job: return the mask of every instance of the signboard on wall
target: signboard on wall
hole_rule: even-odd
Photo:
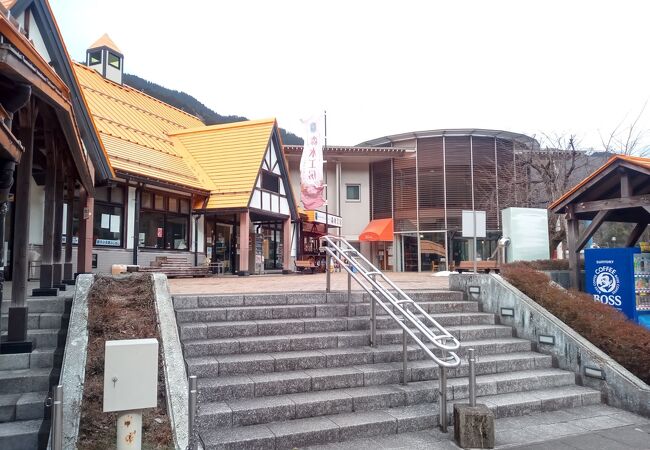
[[[308,220],[311,222],[322,223],[332,227],[342,227],[342,217],[333,214],[315,210],[307,211]]]

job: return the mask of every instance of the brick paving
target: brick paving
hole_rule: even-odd
[[[173,278],[169,280],[169,285],[172,295],[185,294],[209,294],[271,292],[278,292],[325,291],[326,275],[322,273],[315,274],[297,274],[283,275],[279,274],[241,277],[229,275],[214,276],[203,278]],[[402,289],[407,290],[443,290],[448,289],[448,276],[434,276],[429,272],[422,273],[400,272],[394,273],[387,273],[388,277]],[[347,274],[339,272],[331,273],[331,288],[335,291],[347,290]],[[352,290],[361,290],[360,286],[353,279]]]

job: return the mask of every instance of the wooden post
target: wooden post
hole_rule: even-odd
[[[636,224],[635,228],[633,229],[626,242],[625,247],[631,247],[635,246],[637,242],[645,230],[648,225],[648,223],[644,221]]]
[[[52,286],[65,291],[66,285],[62,283],[63,268],[62,253],[63,198],[64,180],[64,169],[63,165],[62,154],[58,154],[55,167],[56,173],[55,195],[54,218],[53,260],[52,281]]]
[[[283,221],[283,273],[286,274],[291,273],[290,264],[291,251],[292,243],[291,237],[292,233],[292,226],[291,217],[289,217]]]
[[[134,231],[133,252],[132,265],[138,265],[139,236],[140,218],[141,201],[142,193],[142,185],[138,184],[135,190],[134,221]]]
[[[579,289],[580,269],[579,251],[577,248],[577,244],[579,228],[579,222],[573,210],[573,204],[566,207],[568,209],[566,217],[567,223],[567,241],[569,254],[570,276],[570,285],[575,289]]]
[[[247,211],[239,214],[239,268],[238,275],[243,276],[249,276],[249,239],[250,217],[249,212]]]
[[[80,189],[80,203],[82,210],[79,222],[78,254],[77,273],[91,273],[92,269],[92,250],[93,228],[93,220],[92,211],[93,213],[94,200],[82,186]]]
[[[37,109],[33,101],[20,111],[20,138],[24,151],[18,166],[15,199],[15,227],[17,231],[14,235],[13,250],[13,271],[11,301],[8,314],[8,326],[7,339],[0,347],[2,353],[31,353],[33,346],[27,339],[28,309],[26,303],[28,276],[28,257],[30,214],[30,197],[33,161],[34,132],[37,113]]]
[[[6,215],[8,211],[8,206],[7,204],[11,187],[13,183],[14,174],[16,162],[12,160],[4,159],[0,161],[0,305],[2,304],[4,279],[5,272],[4,269],[6,262],[4,258],[5,227]]]
[[[55,169],[57,157],[54,137],[51,132],[45,132],[45,138],[47,151],[46,160],[46,172],[44,196],[43,234],[42,238],[43,242],[41,254],[41,261],[39,283],[39,288],[33,289],[32,295],[37,296],[54,296],[58,294],[58,290],[53,287],[53,248],[54,226],[55,202],[55,193],[57,178],[57,172]]]
[[[67,206],[66,213],[66,234],[65,255],[65,259],[63,273],[64,283],[70,285],[74,285],[72,257],[73,251],[73,233],[72,229],[73,223],[75,182],[70,176],[67,181],[67,187],[66,202]]]

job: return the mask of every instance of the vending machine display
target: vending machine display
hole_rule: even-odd
[[[586,291],[594,296],[594,300],[615,307],[626,315],[630,319],[650,328],[650,253],[641,253],[639,248],[616,248],[604,249],[585,249],[585,283]]]

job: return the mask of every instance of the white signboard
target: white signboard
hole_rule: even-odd
[[[315,222],[322,223],[335,227],[342,227],[342,217],[336,215],[328,214],[324,212],[320,211],[314,211],[314,216]]]
[[[478,238],[486,238],[486,212],[482,211],[462,210],[462,237],[472,238],[475,236]],[[474,213],[476,217],[476,230],[474,230]],[[476,232],[476,235],[473,233]]]

